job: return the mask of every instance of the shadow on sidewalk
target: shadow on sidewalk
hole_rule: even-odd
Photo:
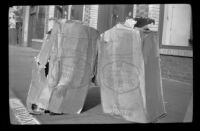
[[[100,104],[101,104],[100,92],[100,88],[98,87],[91,87],[88,91],[88,93],[85,101],[84,106],[82,110],[82,112],[85,112],[91,109]]]

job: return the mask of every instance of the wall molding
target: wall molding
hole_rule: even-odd
[[[43,40],[41,39],[32,39],[32,41],[37,42],[41,42],[42,44]]]
[[[193,51],[191,50],[187,50],[173,49],[169,49],[161,48],[160,50],[160,54],[168,55],[179,56],[189,57],[193,57]]]

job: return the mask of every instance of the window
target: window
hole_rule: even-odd
[[[191,6],[188,4],[161,4],[160,6],[159,25],[159,29],[160,35],[159,39],[160,47],[160,52],[161,54],[170,55],[180,56],[189,57],[193,57],[192,40],[192,17]]]
[[[191,36],[192,31],[191,26],[191,8],[189,4],[166,4],[164,7],[164,13],[163,34],[162,45],[171,46],[187,47],[191,46],[192,41]]]

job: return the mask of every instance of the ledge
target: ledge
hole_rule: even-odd
[[[32,39],[32,41],[37,42],[41,42],[42,44],[43,40],[41,39]]]
[[[169,49],[161,48],[160,50],[160,54],[170,55],[179,56],[192,57],[193,57],[193,51],[191,50],[187,50],[173,49]]]

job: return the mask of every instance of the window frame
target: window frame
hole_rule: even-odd
[[[164,4],[160,4],[160,7],[159,22],[158,32],[159,36],[159,46],[161,54],[169,55],[184,56],[189,57],[193,57],[193,47],[191,46],[182,46],[164,45],[162,42],[163,33],[164,17],[165,6]],[[161,50],[168,50],[167,52],[169,53],[162,53],[163,51]],[[184,52],[190,52],[188,53],[190,54],[192,55],[187,55],[189,54],[187,53]],[[170,53],[170,52],[174,52],[175,53]],[[192,28],[192,26],[190,27]],[[192,31],[192,29],[190,30]],[[192,25],[192,22],[191,23]]]

